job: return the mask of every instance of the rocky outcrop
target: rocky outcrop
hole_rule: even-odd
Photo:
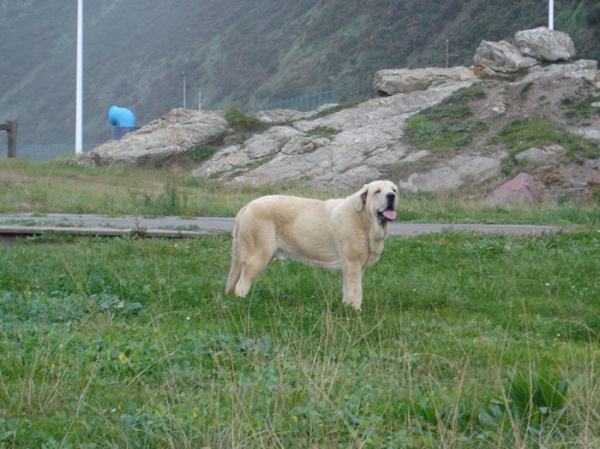
[[[546,67],[536,67],[532,69],[530,73],[523,78],[522,82],[527,83],[532,82],[544,77],[561,76],[569,78],[581,78],[596,83],[599,88],[600,86],[597,67],[597,61],[593,60],[579,60],[571,63],[557,64],[553,64]]]
[[[539,148],[533,147],[514,156],[526,172],[520,174],[515,178],[496,189],[485,199],[488,204],[513,204],[525,201],[530,202],[536,202],[545,199],[569,198],[580,201],[589,201],[594,193],[600,190],[600,160],[594,160],[590,159],[579,162],[569,160],[566,156],[566,150],[558,145]]]
[[[576,54],[573,42],[568,34],[557,30],[551,30],[546,27],[540,27],[538,28],[516,32],[514,36],[514,43],[522,55],[544,61],[555,62],[555,61],[572,59]]]
[[[454,81],[419,91],[370,100],[353,107],[320,118],[296,121],[280,140],[280,150],[252,159],[248,153],[247,145],[221,150],[213,158],[194,171],[193,175],[217,177],[233,184],[261,185],[271,183],[295,181],[318,188],[333,188],[339,190],[351,190],[368,181],[388,176],[395,166],[425,157],[427,152],[411,152],[402,139],[405,120],[425,107],[435,105],[462,87],[469,87],[473,81]],[[256,137],[256,145],[260,146],[258,142],[265,137],[261,134]],[[270,143],[266,142],[262,146],[268,147]]]
[[[474,72],[478,75],[492,75],[498,73],[513,73],[525,68],[529,68],[539,64],[538,60],[521,54],[516,47],[505,41],[495,42],[490,42],[484,40],[477,49],[474,58]]]
[[[228,124],[221,112],[202,112],[185,109],[174,109],[160,119],[154,121],[134,132],[126,134],[122,139],[109,141],[89,152],[82,154],[79,158],[80,163],[93,166],[109,165],[113,164],[119,165],[157,167],[169,161],[174,157],[189,151],[199,142],[209,143],[217,139],[226,128]]]
[[[474,70],[477,75],[488,75],[513,73],[525,68],[529,68],[546,61],[552,62],[572,59],[575,55],[575,47],[570,37],[566,33],[549,29],[545,27],[541,27],[533,29],[516,32],[513,45],[505,41],[497,42],[482,41],[474,57]]]
[[[381,96],[388,96],[400,93],[408,93],[420,90],[424,90],[430,87],[449,82],[458,81],[473,81],[475,76],[472,70],[465,67],[455,67],[451,68],[428,68],[409,70],[411,69],[389,69],[378,71],[375,75],[373,83],[374,90]]]
[[[274,155],[280,152],[284,145],[301,132],[291,127],[285,126],[276,126],[270,128],[265,132],[256,135],[247,140],[241,145],[235,145],[229,146],[219,151],[208,161],[192,172],[192,176],[211,177],[221,174],[230,176],[241,171],[246,171],[268,161]]]

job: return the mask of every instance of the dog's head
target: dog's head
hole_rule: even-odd
[[[380,223],[383,224],[395,219],[397,215],[395,211],[398,205],[399,196],[397,186],[393,183],[389,181],[375,181],[368,184],[364,185],[359,194],[359,198],[356,207],[358,211],[365,210],[377,217]]]

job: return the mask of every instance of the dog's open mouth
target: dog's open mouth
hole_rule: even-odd
[[[392,206],[388,206],[388,209],[385,210],[381,212],[378,212],[378,215],[380,223],[383,223],[387,221],[391,221],[396,219],[397,215],[395,211],[393,210]]]

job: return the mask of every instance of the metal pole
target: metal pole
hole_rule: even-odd
[[[199,111],[202,111],[202,94],[200,90],[199,95]]]
[[[78,154],[82,153],[82,134],[83,118],[82,114],[83,108],[83,98],[82,94],[83,86],[83,76],[82,78],[83,65],[83,0],[78,0],[77,31],[77,42],[76,93],[76,126],[75,149],[75,153]]]
[[[554,28],[554,0],[549,0],[549,22],[548,28],[551,30],[555,29]]]
[[[186,109],[186,75],[187,75],[186,71],[182,71],[181,70],[180,75],[183,79],[183,108]]]
[[[449,58],[448,54],[449,48],[449,41],[447,38],[446,43],[446,68],[448,68],[449,60],[448,62]]]

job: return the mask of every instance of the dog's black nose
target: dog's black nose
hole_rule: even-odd
[[[390,204],[394,202],[395,198],[395,194],[390,192],[391,193],[387,193],[386,196],[387,199]]]

